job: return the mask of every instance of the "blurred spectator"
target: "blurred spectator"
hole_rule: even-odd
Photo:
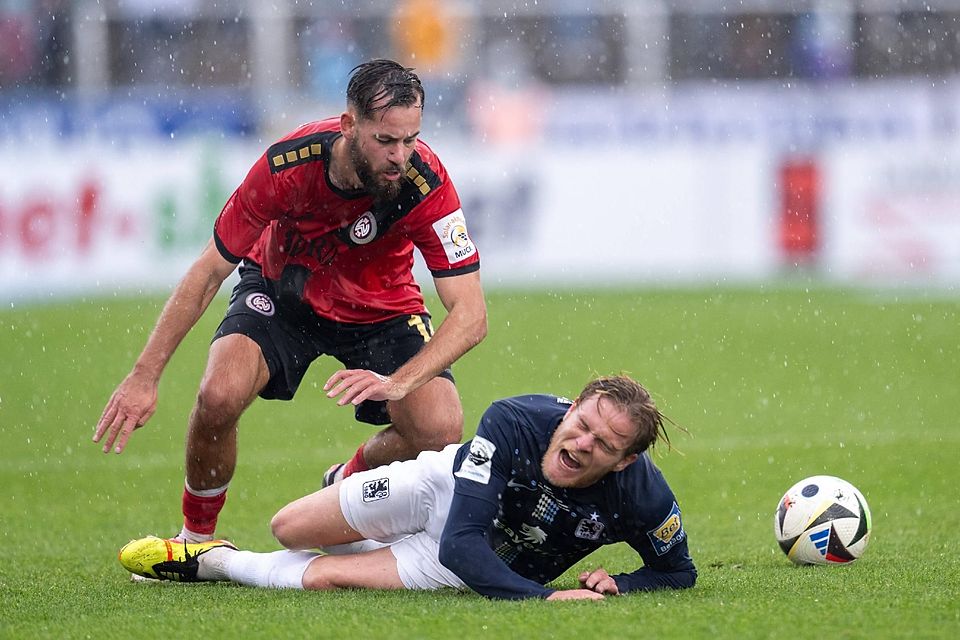
[[[352,68],[361,61],[354,33],[354,23],[343,16],[331,16],[322,18],[308,19],[298,30],[301,62],[303,66],[303,76],[304,88],[310,96],[342,107],[342,97],[346,81]]]
[[[793,16],[786,14],[746,14],[727,21],[723,36],[732,42],[732,65],[727,71],[730,77],[737,79],[753,79],[785,77],[791,75],[784,44],[788,41]]]
[[[471,18],[464,4],[454,4],[440,0],[398,0],[389,18],[390,50],[388,54],[404,65],[414,68],[431,88],[426,97],[426,107],[433,116],[429,126],[435,131],[443,129],[448,131],[462,129],[466,125],[464,116],[467,84],[467,76],[473,78],[475,69],[468,74],[461,73],[463,64],[474,45]]]
[[[486,43],[484,66],[488,73],[474,79],[469,89],[468,110],[471,125],[475,134],[485,142],[504,144],[522,144],[535,140],[540,134],[546,101],[545,91],[538,80],[533,63],[522,44],[514,38],[505,38]]]
[[[438,75],[454,66],[459,52],[452,45],[451,31],[457,29],[453,16],[444,10],[443,4],[437,0],[400,0],[396,4],[393,16],[391,33],[396,59],[403,64],[416,67],[420,75]]]
[[[66,0],[41,0],[37,3],[36,14],[38,57],[32,74],[37,84],[49,87],[61,87],[70,83],[72,29],[71,20],[71,3]]]
[[[36,56],[36,38],[31,19],[30,3],[24,1],[8,0],[0,0],[0,87],[7,88],[17,87],[28,79]]]
[[[853,15],[849,13],[821,11],[799,15],[794,22],[791,44],[791,57],[795,75],[805,78],[824,79],[848,77],[853,69],[853,48],[850,43],[852,31]]]

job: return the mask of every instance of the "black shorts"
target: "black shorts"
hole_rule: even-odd
[[[244,262],[240,267],[240,281],[232,292],[228,309],[212,340],[231,334],[243,334],[259,345],[269,370],[270,379],[259,395],[263,398],[288,400],[293,398],[310,364],[321,355],[332,355],[348,369],[368,369],[384,375],[390,375],[420,350],[433,334],[429,313],[409,315],[369,324],[357,324],[336,322],[317,316],[310,307],[297,297],[280,293],[277,283],[264,277],[258,265]],[[379,425],[390,424],[386,401],[365,401],[356,407],[355,416],[358,421]],[[438,376],[454,381],[451,369],[445,369]]]

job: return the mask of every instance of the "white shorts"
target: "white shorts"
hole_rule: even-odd
[[[453,573],[441,565],[438,559],[439,542],[447,517],[454,487],[453,466],[455,454],[460,445],[451,443],[441,452],[424,451],[414,460],[398,462],[349,476],[341,483],[339,496],[341,509],[348,524],[367,539],[389,544],[395,558],[401,580],[407,589],[437,589],[443,587],[465,589],[466,585]]]

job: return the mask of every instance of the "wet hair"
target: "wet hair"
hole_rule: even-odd
[[[669,437],[664,426],[664,420],[672,422],[662,414],[656,406],[650,394],[642,385],[625,375],[596,378],[588,383],[577,398],[577,403],[580,404],[594,395],[604,398],[625,411],[637,429],[636,437],[627,451],[627,455],[635,453],[639,454],[654,446],[658,440],[663,440],[670,446]]]
[[[375,59],[356,66],[352,71],[347,90],[347,104],[355,109],[360,119],[371,120],[377,112],[382,112],[393,107],[423,107],[425,96],[424,89],[418,76],[414,73],[412,68],[407,68],[394,61],[386,59]]]

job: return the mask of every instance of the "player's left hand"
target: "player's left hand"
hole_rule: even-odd
[[[619,591],[615,580],[602,568],[598,568],[591,572],[584,572],[580,574],[579,579],[580,584],[585,588],[601,594],[618,595]]]
[[[407,390],[401,384],[396,382],[391,378],[369,370],[359,370],[348,369],[335,372],[326,382],[323,387],[329,398],[341,396],[336,404],[342,406],[350,403],[357,405],[366,400],[382,401],[389,400],[399,400],[407,394]]]

